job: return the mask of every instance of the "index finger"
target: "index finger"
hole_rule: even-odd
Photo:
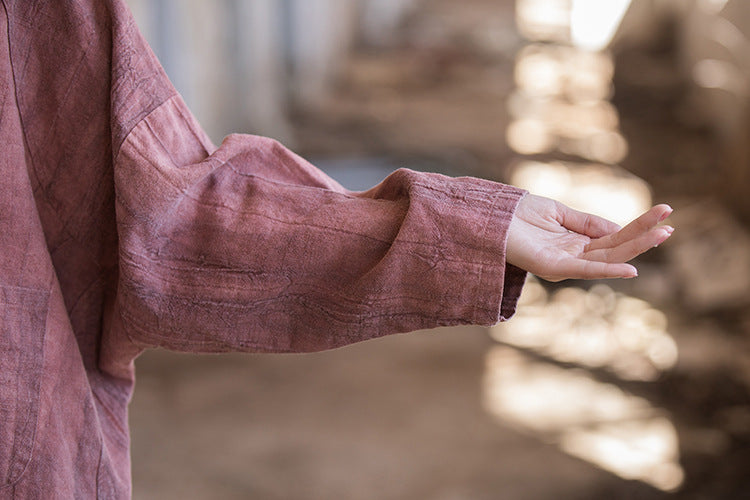
[[[560,213],[562,217],[561,225],[567,229],[587,236],[591,238],[600,238],[615,233],[622,228],[615,223],[598,216],[573,209],[564,205],[560,204]]]

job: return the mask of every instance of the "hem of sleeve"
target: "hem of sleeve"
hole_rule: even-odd
[[[506,252],[509,229],[510,224],[519,203],[528,192],[508,185],[502,185],[497,192],[491,213],[488,218],[484,237],[488,246],[488,250],[494,254],[496,265],[486,265],[476,291],[479,303],[483,310],[477,310],[478,316],[476,323],[485,326],[490,326],[509,319],[515,314],[517,306],[527,274],[525,270],[506,262]]]
[[[507,263],[500,305],[500,312],[498,320],[495,323],[508,320],[515,314],[517,305],[528,273],[524,270]]]

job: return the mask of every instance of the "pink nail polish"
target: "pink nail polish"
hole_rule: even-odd
[[[655,249],[657,247],[666,241],[672,234],[674,230],[675,229],[670,226],[664,226],[663,229],[665,229],[667,234],[666,234],[662,237],[660,239],[654,246]]]
[[[622,276],[625,279],[630,279],[634,278],[638,276],[638,272],[637,269],[633,268],[632,270],[628,271],[628,273]]]
[[[659,220],[659,222],[663,222],[667,218],[673,213],[673,209],[670,207],[668,211],[663,214],[662,215]]]

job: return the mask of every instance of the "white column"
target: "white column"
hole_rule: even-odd
[[[290,33],[288,38],[291,44],[291,54],[293,70],[294,95],[302,104],[311,105],[323,96],[332,79],[340,69],[353,40],[356,23],[357,3],[353,0],[292,0],[291,5]]]

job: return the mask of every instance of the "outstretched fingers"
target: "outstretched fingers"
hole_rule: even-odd
[[[586,247],[585,251],[588,252],[601,249],[613,249],[631,241],[637,240],[641,237],[648,234],[661,222],[662,222],[671,214],[673,210],[669,205],[661,204],[653,207],[619,231],[594,240]],[[650,247],[646,247],[635,255],[639,254],[646,250]],[[651,245],[651,247],[655,245],[661,243],[658,242]]]
[[[674,230],[671,226],[661,226],[652,228],[640,234],[637,234],[634,238],[627,240],[612,248],[603,248],[591,250],[590,245],[582,255],[584,259],[602,262],[617,263],[627,262],[648,250],[659,245],[665,241],[670,237]]]

